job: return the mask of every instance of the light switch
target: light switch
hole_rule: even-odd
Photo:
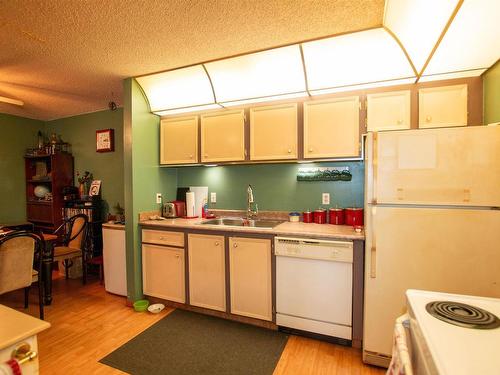
[[[322,204],[325,205],[329,205],[330,203],[330,194],[328,193],[322,193]]]
[[[157,193],[156,196],[156,202],[157,204],[161,204],[162,202],[162,195],[161,193]]]
[[[216,192],[211,192],[210,195],[210,202],[212,203],[216,203]]]

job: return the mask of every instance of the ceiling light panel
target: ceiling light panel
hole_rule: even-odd
[[[285,47],[236,57],[212,62],[205,65],[212,82],[218,103],[225,105],[229,102],[299,93],[306,93],[306,85],[299,45],[293,45]]]
[[[182,108],[214,104],[215,100],[210,82],[205,71],[201,65],[197,65],[191,67],[183,68],[152,75],[136,78],[143,89],[148,99],[152,113],[153,112]]]
[[[420,72],[434,47],[458,3],[458,0],[390,0],[386,0],[384,19],[384,26],[390,29],[396,36],[402,44],[409,56],[417,71]]]
[[[306,43],[303,44],[304,57],[310,91],[319,90],[407,78],[415,76],[410,64],[403,51],[391,35],[382,28],[379,28]]]
[[[500,12],[500,0],[465,0],[425,70],[424,75],[464,71],[475,69],[487,68],[493,65],[500,56],[500,23],[498,19]]]

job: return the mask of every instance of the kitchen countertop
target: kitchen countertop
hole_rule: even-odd
[[[268,234],[284,236],[300,236],[318,238],[347,239],[348,240],[365,240],[364,231],[356,232],[351,226],[341,225],[319,224],[298,222],[294,223],[286,221],[271,229],[252,227],[238,227],[218,225],[200,225],[201,222],[208,219],[201,219],[199,218],[193,219],[174,218],[176,219],[154,220],[145,220],[138,223],[142,226],[165,228],[190,229],[231,232]]]
[[[124,224],[119,224],[108,222],[104,223],[102,225],[103,228],[113,229],[122,230],[126,229]]]
[[[0,305],[0,350],[8,347],[31,336],[35,335],[44,330],[50,327],[50,323],[41,320],[2,305]]]

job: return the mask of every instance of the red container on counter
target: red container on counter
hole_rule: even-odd
[[[303,222],[306,223],[312,223],[313,221],[313,216],[312,212],[308,210],[308,211],[303,212]]]
[[[361,226],[363,225],[364,215],[364,210],[361,208],[346,208],[345,211],[345,223],[346,225],[357,226]]]
[[[313,219],[314,223],[319,224],[325,224],[326,222],[326,210],[324,209],[318,209],[313,212]]]
[[[342,208],[330,208],[329,211],[329,222],[330,224],[339,225],[343,225],[345,222],[345,210]]]

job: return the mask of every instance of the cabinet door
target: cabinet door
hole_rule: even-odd
[[[186,164],[198,162],[198,116],[180,118],[166,119],[161,120],[160,133],[160,164]]]
[[[196,306],[222,311],[226,311],[225,255],[224,236],[193,234],[188,234],[189,288],[190,304]]]
[[[260,107],[250,109],[250,160],[297,159],[297,103],[283,105]]]
[[[359,97],[350,97],[330,99],[321,101],[312,101],[304,103],[304,158],[348,157],[359,156],[360,151],[359,122]]]
[[[184,249],[182,249],[146,244],[142,244],[143,292],[143,294],[182,303],[185,303],[185,268]]]
[[[411,108],[411,99],[410,90],[403,90],[405,91],[390,92],[371,94],[367,94],[367,130],[370,131],[391,130],[400,129],[410,129]]]
[[[230,277],[230,289],[231,313],[259,319],[272,321],[272,290],[271,267],[271,240],[267,239],[246,238],[238,237],[232,237],[229,239]]]
[[[230,111],[222,113],[210,114],[201,116],[201,155],[202,162],[245,161],[244,126],[244,110],[237,111]]]
[[[467,84],[457,85],[419,89],[419,128],[426,128],[456,126],[463,126],[467,125]]]

